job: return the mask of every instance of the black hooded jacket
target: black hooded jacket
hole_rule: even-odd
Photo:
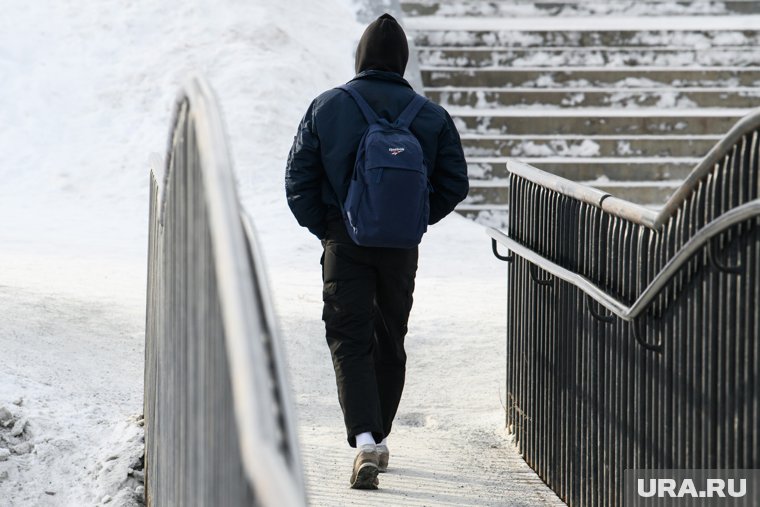
[[[340,206],[345,200],[353,169],[359,143],[368,125],[354,100],[344,91],[332,88],[313,100],[300,124],[288,158],[285,179],[288,204],[299,224],[307,228],[320,239],[324,237],[328,220],[340,220]],[[357,74],[348,84],[359,92],[379,116],[394,121],[415,96],[414,90],[402,77],[408,58],[408,48],[404,32],[392,17],[386,14],[370,24],[362,37],[357,50],[356,66]],[[409,128],[421,144],[433,191],[430,196],[430,224],[436,223],[448,214],[466,197],[468,190],[467,168],[459,136],[451,116],[440,106],[428,100]]]

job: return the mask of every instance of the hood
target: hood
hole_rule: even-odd
[[[393,72],[403,76],[409,56],[409,50],[405,32],[395,18],[386,13],[371,23],[364,32],[359,42],[356,52],[355,70],[357,74],[367,70],[375,70]]]

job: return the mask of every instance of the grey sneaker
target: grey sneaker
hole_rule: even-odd
[[[378,455],[378,468],[380,473],[384,473],[387,472],[388,465],[389,459],[389,450],[387,445],[381,444],[377,444],[376,448]]]
[[[377,476],[379,471],[378,462],[378,453],[375,445],[365,445],[360,447],[358,452],[354,461],[352,474],[350,480],[350,487],[354,489],[377,489],[379,482]]]

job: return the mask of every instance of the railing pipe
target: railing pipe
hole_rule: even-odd
[[[573,285],[619,317],[627,321],[631,321],[646,311],[648,307],[665,287],[696,253],[710,243],[714,237],[719,235],[735,225],[760,216],[760,198],[742,205],[725,213],[702,228],[701,233],[690,240],[673,256],[632,305],[628,305],[611,296],[587,278],[563,267],[517,242],[498,229],[488,228],[487,233],[493,240],[503,245],[512,252],[529,261],[536,266]]]
[[[655,224],[657,228],[661,227],[669,218],[673,216],[684,200],[696,190],[699,184],[725,157],[727,152],[735,145],[749,132],[758,128],[760,124],[760,108],[756,108],[746,115],[734,125],[730,131],[720,140],[696,166],[678,189],[671,196],[658,214]]]
[[[243,462],[248,477],[265,506],[299,505],[303,502],[281,455],[270,440],[278,434],[272,415],[266,408],[275,405],[263,388],[271,382],[260,361],[255,358],[267,358],[263,340],[256,338],[266,332],[261,313],[251,310],[260,306],[252,286],[255,279],[249,257],[240,254],[247,252],[248,248],[241,223],[241,214],[230,159],[223,128],[218,110],[208,102],[213,95],[205,82],[196,78],[191,81],[186,93],[197,112],[195,117],[201,164],[206,169],[203,173],[215,261],[221,307],[223,316],[234,403]]]

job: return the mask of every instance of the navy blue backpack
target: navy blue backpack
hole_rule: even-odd
[[[428,99],[417,94],[394,123],[378,116],[356,90],[347,85],[337,87],[349,93],[361,110],[369,126],[359,144],[353,174],[342,211],[348,233],[356,245],[374,247],[412,248],[417,246],[427,229],[429,214],[429,197],[430,187],[421,144],[408,128]]]

